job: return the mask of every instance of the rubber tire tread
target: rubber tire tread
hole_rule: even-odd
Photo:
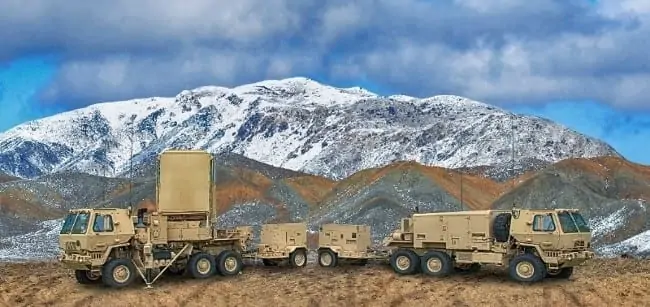
[[[192,278],[197,279],[203,279],[208,278],[216,274],[216,263],[215,258],[211,255],[203,252],[199,252],[191,256],[188,262],[186,269],[189,273]],[[211,266],[209,272],[206,274],[202,274],[197,270],[196,265],[200,259],[208,259]]]
[[[338,264],[338,258],[336,254],[332,250],[328,249],[322,249],[324,250],[320,250],[318,254],[318,264],[322,267],[336,267]],[[332,260],[331,264],[328,266],[323,265],[320,260],[322,254],[328,254],[331,256]]]
[[[430,276],[439,277],[444,277],[450,275],[454,270],[454,263],[452,258],[446,253],[439,251],[427,251],[421,258],[421,269],[423,273]],[[432,258],[437,258],[441,261],[442,269],[438,272],[433,272],[429,271],[427,265],[427,261]]]
[[[502,213],[497,215],[494,221],[493,225],[493,229],[494,237],[497,242],[508,242],[510,235],[510,228],[512,213]]]
[[[113,288],[122,288],[128,286],[135,281],[136,274],[138,274],[134,265],[129,259],[122,259],[118,258],[116,259],[112,259],[102,267],[102,283],[107,286]],[[130,272],[129,279],[123,283],[119,283],[113,279],[113,271],[118,265],[123,265],[127,267]]]
[[[531,283],[538,282],[544,279],[547,275],[547,270],[546,266],[539,257],[533,254],[529,253],[525,253],[516,256],[511,260],[508,268],[510,277],[515,280],[521,282],[527,283]],[[535,271],[532,277],[527,279],[520,277],[516,272],[516,265],[523,261],[530,262],[533,266]]]
[[[404,249],[399,249],[394,252],[391,256],[389,261],[391,266],[395,272],[401,275],[411,275],[417,273],[420,265],[420,257],[414,252],[410,250]],[[405,270],[400,270],[396,264],[396,259],[400,256],[404,256],[408,257],[411,263],[410,267]]]
[[[307,251],[301,248],[294,250],[295,251],[290,254],[290,263],[292,267],[297,268],[305,267],[307,263]],[[304,256],[305,262],[301,265],[296,265],[295,262],[295,257],[298,253],[302,253]]]
[[[231,250],[225,250],[218,255],[216,260],[217,264],[217,271],[220,275],[225,276],[233,276],[239,274],[243,269],[243,261],[241,256],[238,252]],[[226,271],[225,266],[225,259],[230,256],[235,256],[237,261],[238,269],[234,272],[230,272]]]
[[[90,284],[95,284],[101,282],[102,279],[101,276],[96,280],[89,279],[86,272],[89,272],[86,270],[75,270],[75,278],[79,284],[89,285]]]
[[[568,279],[572,276],[574,271],[574,267],[565,267],[567,268],[562,268],[560,272],[558,274],[554,275],[552,275],[548,274],[547,276],[548,278],[557,279]]]

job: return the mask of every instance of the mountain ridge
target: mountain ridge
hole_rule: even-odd
[[[446,95],[418,98],[400,95],[382,96],[357,88],[337,88],[299,77],[280,80],[267,80],[231,88],[208,86],[183,91],[174,97],[154,97],[115,102],[104,102],[22,124],[0,134],[0,171],[22,178],[34,178],[42,175],[64,171],[77,171],[91,174],[113,176],[128,172],[131,162],[135,165],[151,162],[164,148],[200,148],[216,153],[234,153],[281,168],[339,179],[363,169],[380,166],[403,160],[414,160],[424,164],[449,168],[492,167],[494,174],[510,174],[503,170],[512,169],[512,142],[516,143],[514,164],[517,169],[527,169],[536,164],[552,163],[571,157],[621,156],[612,147],[603,142],[542,118],[514,114],[497,107],[458,96]]]

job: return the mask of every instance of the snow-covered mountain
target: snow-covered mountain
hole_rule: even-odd
[[[414,160],[424,164],[455,168],[488,165],[510,165],[514,139],[516,165],[535,161],[555,162],[570,157],[590,157],[619,154],[607,144],[541,118],[516,115],[499,108],[462,97],[446,95],[421,99],[404,96],[380,96],[360,88],[337,88],[299,77],[280,80],[270,80],[230,88],[209,86],[183,91],[175,97],[156,97],[117,102],[101,103],[22,124],[0,135],[0,171],[26,179],[61,171],[79,171],[92,174],[116,176],[128,170],[132,151],[134,164],[149,161],[165,148],[199,148],[217,152],[232,152],[275,166],[339,179],[362,169],[384,165],[396,160]]]

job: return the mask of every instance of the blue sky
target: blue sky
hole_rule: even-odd
[[[33,0],[27,5],[17,0],[0,1],[0,120],[0,132],[25,121],[98,102],[152,96],[174,95],[184,89],[210,84],[229,86],[273,78],[305,76],[337,86],[361,86],[382,94],[399,93],[422,97],[440,94],[454,94],[505,107],[517,112],[542,116],[606,141],[632,161],[650,164],[650,105],[650,39],[650,0],[411,0],[393,1],[383,0],[333,1],[241,0],[236,3],[206,0],[186,1],[71,0],[60,3],[47,0]]]

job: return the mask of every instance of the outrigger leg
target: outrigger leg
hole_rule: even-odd
[[[146,269],[147,273],[148,273],[146,277],[138,265],[135,265],[138,272],[141,277],[145,283],[146,284],[145,289],[149,289],[153,288],[152,284],[156,282],[156,281],[178,258],[181,255],[192,245],[190,244],[186,244],[181,250],[179,253],[175,255],[172,259],[157,275],[153,280],[149,281],[150,274],[148,274],[152,271],[150,269]]]

